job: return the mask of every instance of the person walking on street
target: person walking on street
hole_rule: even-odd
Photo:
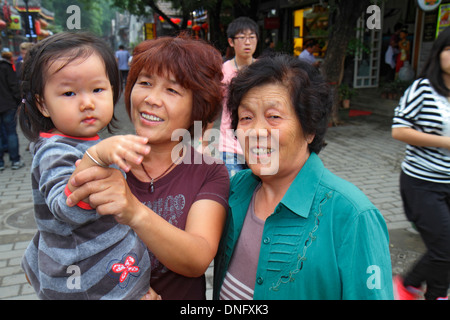
[[[393,138],[407,143],[406,154],[402,164],[402,170],[400,178],[400,189],[406,216],[416,227],[428,249],[424,255],[408,273],[404,278],[399,276],[394,279],[394,287],[397,300],[417,300],[423,293],[421,289],[422,284],[426,283],[425,299],[430,300],[442,299],[448,300],[447,291],[449,287],[450,255],[450,101],[450,28],[446,28],[435,41],[422,73],[405,92],[396,109],[392,127],[392,134]]]
[[[4,127],[5,129],[7,139],[8,151],[11,163],[11,169],[16,170],[21,168],[25,165],[21,160],[19,152],[19,142],[16,127],[16,120],[15,116],[17,108],[20,102],[20,92],[19,83],[11,61],[8,60],[2,57],[0,60],[0,126]],[[4,154],[3,148],[0,148],[0,171],[5,170],[5,163],[3,158]]]
[[[124,87],[126,85],[129,69],[129,65],[130,55],[123,45],[120,45],[118,50],[115,54],[118,65],[120,72],[121,77],[121,81]]]

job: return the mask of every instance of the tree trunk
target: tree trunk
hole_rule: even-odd
[[[356,36],[356,26],[358,18],[364,13],[370,4],[370,0],[335,0],[330,2],[330,9],[329,22],[330,28],[327,51],[322,68],[325,78],[332,87],[334,96],[332,119],[333,125],[339,122],[338,110],[339,106],[339,98],[337,90],[342,81],[344,70],[344,62],[349,41]]]
[[[222,49],[222,47],[226,46],[226,41],[223,41],[223,35],[222,35],[220,27],[221,23],[220,15],[221,13],[223,0],[217,0],[215,4],[215,5],[210,8],[209,7],[210,25],[210,42],[219,49]]]

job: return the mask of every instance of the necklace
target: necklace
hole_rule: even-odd
[[[174,167],[179,158],[178,157],[177,161],[173,162],[162,174],[155,178],[152,178],[148,173],[143,164],[142,162],[141,165],[145,173],[151,181],[150,182],[150,186],[149,190],[151,194],[152,193],[154,192],[154,181],[159,179],[165,175],[170,169]]]

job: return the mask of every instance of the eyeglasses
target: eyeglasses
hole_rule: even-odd
[[[251,42],[253,42],[257,40],[257,39],[256,35],[251,35],[247,36],[238,36],[234,37],[234,39],[240,42],[244,42],[248,40]]]

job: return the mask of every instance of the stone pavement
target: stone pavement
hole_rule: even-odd
[[[326,167],[339,176],[353,183],[366,193],[373,203],[379,208],[385,219],[389,230],[393,273],[397,274],[405,272],[424,251],[424,247],[420,238],[405,218],[398,189],[398,181],[405,145],[392,139],[390,135],[391,117],[372,114],[368,116],[352,117],[341,126],[330,128],[327,137],[328,145],[320,155]],[[27,166],[19,170],[12,171],[5,155],[7,167],[0,175],[0,299],[36,299],[36,295],[26,280],[20,264],[23,253],[35,231],[35,224],[33,216],[30,177],[31,154],[26,150],[28,143],[19,130],[21,155]],[[120,121],[121,133],[132,132],[132,127],[124,111],[124,104],[122,99],[117,106],[117,116]],[[207,296],[211,298],[212,270],[211,266],[207,271],[208,289]]]

